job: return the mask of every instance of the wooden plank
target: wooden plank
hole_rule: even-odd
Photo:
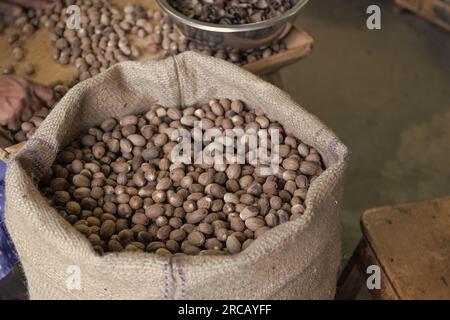
[[[363,233],[380,263],[395,291],[401,299],[450,299],[450,197],[372,209],[367,211],[363,214],[361,223]]]
[[[392,281],[389,276],[386,272],[384,267],[378,258],[376,253],[369,242],[364,237],[363,241],[364,245],[364,253],[360,256],[362,256],[361,264],[362,268],[362,272],[367,276],[366,272],[368,267],[373,265],[381,267],[380,268],[381,289],[374,289],[368,290],[374,299],[379,300],[399,300],[400,298],[393,285]]]
[[[423,0],[395,0],[396,4],[400,7],[407,9],[414,12],[419,12],[421,8]]]
[[[440,26],[449,31],[450,31],[450,0],[395,0],[396,4],[400,7],[409,10],[430,21]]]
[[[13,155],[22,148],[25,143],[26,142],[24,142],[17,144],[8,146],[6,147],[0,147],[0,160],[6,160],[11,156]]]
[[[8,131],[1,127],[0,128],[0,160],[5,159],[8,153],[6,153],[8,152],[4,149],[12,145],[12,140]]]
[[[448,31],[450,31],[450,2],[447,0],[428,0],[424,2],[421,12],[419,14],[425,18],[429,20],[442,27]]]
[[[364,249],[366,245],[362,239],[354,251],[352,256],[346,265],[340,276],[338,280],[336,293],[335,300],[352,300],[356,298],[362,287],[365,279],[364,276],[363,266],[361,265],[362,257],[364,253]]]
[[[380,276],[381,288],[368,290],[373,298],[379,300],[398,300],[399,297],[392,285],[391,281],[384,270],[375,253],[365,238],[361,239],[350,260],[339,278],[337,286],[336,300],[354,300],[364,284],[365,286],[368,276],[366,272],[368,267],[374,265],[380,267]]]
[[[284,67],[293,63],[310,54],[313,46],[313,38],[304,31],[296,27],[293,27],[285,39],[287,46],[287,50],[279,53],[268,58],[260,60],[244,66],[245,69],[256,74],[263,75],[277,71]]]

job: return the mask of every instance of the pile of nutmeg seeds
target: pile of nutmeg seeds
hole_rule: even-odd
[[[213,99],[208,103],[182,108],[153,105],[145,115],[130,115],[117,119],[107,119],[61,151],[50,171],[41,181],[41,190],[61,215],[80,232],[86,236],[97,252],[143,251],[166,255],[183,255],[236,254],[248,247],[256,239],[270,229],[282,223],[301,217],[305,210],[305,200],[310,183],[320,175],[324,169],[319,153],[284,130],[279,123],[270,119],[259,109],[251,110],[239,100]],[[265,129],[277,129],[280,135],[280,143],[277,147],[279,169],[272,175],[263,174],[264,160],[251,164],[237,161],[228,163],[204,162],[194,164],[177,161],[172,152],[180,141],[172,139],[174,130],[183,129],[193,133],[194,124],[202,122],[202,130],[216,128],[223,132],[230,129],[252,129],[259,133]],[[250,159],[254,150],[245,150],[245,159]]]
[[[147,10],[139,5],[128,5],[121,9],[115,6],[108,0],[56,0],[51,8],[44,10],[36,9],[29,9],[11,23],[21,30],[8,38],[12,54],[18,62],[23,61],[26,54],[22,48],[23,38],[31,35],[41,27],[47,28],[51,33],[51,41],[54,48],[52,54],[53,59],[63,65],[71,64],[76,66],[77,72],[69,87],[101,72],[118,62],[140,58],[144,49],[162,58],[190,50],[228,60],[239,65],[250,63],[262,58],[266,58],[275,53],[285,50],[286,46],[282,40],[269,47],[246,50],[210,48],[189,40],[178,31],[168,17],[158,10]],[[69,16],[65,9],[72,5],[77,5],[80,9],[80,29],[73,29],[67,24]],[[267,18],[273,16],[272,12],[282,12],[278,4],[274,4],[263,10],[268,12]],[[131,44],[130,35],[140,39],[144,44],[145,48]],[[14,66],[3,66],[2,74],[11,74],[15,72]],[[27,64],[24,68],[24,73],[30,75],[35,72],[33,65]]]
[[[293,7],[297,1],[293,0],[233,0],[229,1],[219,0],[169,0],[171,6],[190,18],[206,22],[220,24],[231,25],[255,23],[278,17]]]

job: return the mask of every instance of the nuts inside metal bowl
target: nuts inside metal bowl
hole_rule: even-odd
[[[234,25],[254,23],[263,21],[281,16],[285,12],[293,7],[297,2],[297,0],[256,0],[244,1],[234,0],[230,1],[218,0],[193,0],[189,1],[179,0],[169,0],[169,4],[189,18],[211,23],[229,25]]]
[[[217,0],[208,1],[204,0],[181,1],[175,0],[156,0],[161,8],[173,21],[184,36],[203,45],[220,48],[253,49],[270,45],[283,37],[289,30],[298,13],[309,0],[290,0],[286,1],[274,0],[227,1]]]

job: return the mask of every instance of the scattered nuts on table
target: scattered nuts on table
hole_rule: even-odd
[[[121,10],[107,0],[56,0],[51,8],[43,10],[39,9],[28,9],[14,22],[15,26],[20,27],[22,35],[30,35],[39,28],[43,27],[48,29],[51,33],[51,40],[54,47],[53,59],[63,65],[71,64],[76,66],[77,72],[70,86],[91,77],[103,71],[118,62],[139,58],[142,54],[142,49],[130,43],[129,34],[145,41],[148,52],[162,58],[190,50],[224,59],[240,65],[250,63],[262,58],[266,58],[287,48],[282,40],[269,47],[247,50],[225,49],[216,49],[204,46],[189,40],[178,31],[168,17],[158,10],[147,10],[139,5],[127,5]],[[239,10],[243,15],[242,21],[248,18],[246,14],[256,11],[261,13],[261,19],[267,19],[290,7],[292,0],[283,5],[276,1],[271,1],[268,7],[259,1],[245,6]],[[80,30],[68,29],[65,7],[75,4],[80,7],[80,13],[83,18],[80,22],[81,26]],[[21,37],[20,33],[13,33],[8,40],[14,50],[13,55],[17,61],[23,60],[23,51],[20,47],[21,43]],[[205,2],[204,6],[214,14],[215,7]],[[227,5],[228,15],[234,15],[233,6]]]
[[[23,50],[19,47],[15,47],[12,51],[12,55],[13,55],[16,61],[20,61],[23,60],[24,56],[24,54]]]
[[[225,49],[214,49],[189,40],[179,32],[168,16],[157,10],[147,10],[139,5],[127,5],[121,10],[107,0],[56,0],[51,8],[43,10],[39,9],[25,9],[21,16],[12,23],[22,31],[9,35],[8,42],[12,49],[12,53],[16,61],[24,61],[24,53],[21,47],[22,38],[31,34],[38,29],[43,27],[48,29],[51,33],[51,40],[54,47],[53,59],[62,65],[73,64],[77,69],[76,76],[68,83],[70,87],[103,71],[118,62],[139,58],[143,51],[129,41],[129,34],[133,35],[146,41],[148,51],[162,58],[190,50],[227,60],[239,65],[250,63],[282,51],[286,49],[286,44],[281,40],[268,47],[247,50]],[[250,19],[247,15],[255,10],[261,13],[263,19],[269,18],[278,12],[288,9],[292,1],[288,1],[285,5],[280,5],[278,0],[267,2],[273,5],[268,7],[261,1],[254,1],[243,7],[241,20]],[[82,18],[80,30],[76,30],[67,28],[67,16],[64,9],[71,4],[79,5]],[[18,123],[9,126],[14,135],[16,143],[29,139],[36,129],[31,129],[26,132],[20,129],[22,124]],[[28,63],[23,68],[25,75],[31,75],[35,73],[34,67]],[[14,74],[14,66],[7,66],[2,69],[2,74]],[[211,11],[212,17],[218,12],[205,1],[201,2]],[[56,87],[59,98],[65,93],[66,89],[62,87]],[[234,9],[227,4],[228,15],[232,15]],[[190,121],[188,116],[181,121]]]
[[[27,62],[24,66],[24,73],[27,75],[33,75],[35,72],[35,70],[32,64],[28,63]]]

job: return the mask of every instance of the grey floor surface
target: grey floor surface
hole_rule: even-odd
[[[285,88],[302,106],[325,122],[344,142],[352,152],[344,188],[344,197],[342,206],[343,254],[345,259],[351,254],[360,236],[359,227],[359,216],[368,208],[441,196],[450,195],[450,33],[412,14],[399,11],[390,0],[381,1],[361,0],[313,0],[305,7],[297,23],[313,36],[315,43],[312,55],[281,72]],[[381,30],[368,30],[366,26],[366,8],[371,4],[379,4],[381,9]]]
[[[359,218],[364,210],[377,206],[450,195],[450,33],[423,20],[412,14],[399,12],[393,4],[393,0],[378,1],[362,0],[312,0],[300,15],[297,23],[315,38],[314,50],[311,56],[285,69],[281,73],[286,91],[310,112],[316,115],[338,134],[351,151],[351,159],[347,173],[342,210],[343,261],[348,258],[360,237]],[[20,297],[20,271],[0,282],[0,297]],[[382,11],[382,29],[371,31],[366,28],[366,7],[372,4],[379,4]]]

